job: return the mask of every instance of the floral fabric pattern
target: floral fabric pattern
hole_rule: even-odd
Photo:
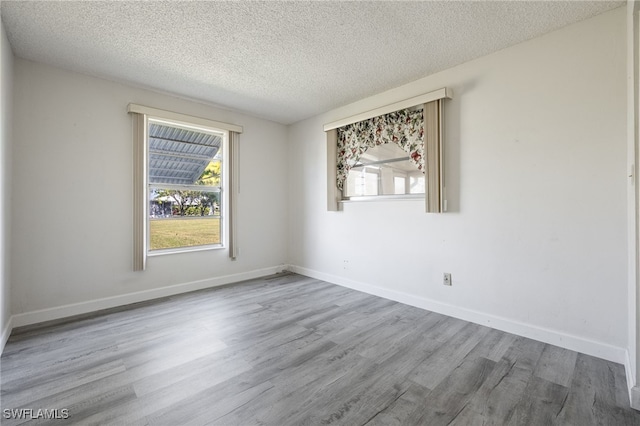
[[[357,164],[361,156],[369,148],[393,142],[409,154],[409,159],[416,165],[417,169],[424,173],[424,119],[422,110],[412,111],[405,109],[344,126],[337,129],[337,186],[341,190],[351,168]]]

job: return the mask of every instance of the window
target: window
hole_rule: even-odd
[[[147,131],[148,185],[148,237],[147,246],[150,253],[194,247],[221,247],[223,243],[223,221],[224,201],[222,197],[224,178],[224,156],[227,133],[218,129],[190,126],[171,121],[149,118]]]
[[[134,117],[134,164],[133,237],[134,271],[145,270],[148,255],[163,254],[217,248],[228,250],[229,256],[234,261],[237,255],[237,222],[235,218],[238,189],[238,172],[239,134],[243,131],[241,126],[161,110],[130,103],[128,110]]]
[[[369,149],[361,155],[357,163],[350,168],[343,189],[343,197],[348,198],[367,196],[390,195],[424,194],[424,173],[416,169],[416,167],[410,160],[409,154],[393,143],[388,143]]]
[[[446,211],[447,205],[444,180],[443,157],[443,101],[451,96],[451,89],[443,88],[345,118],[324,125],[327,139],[327,211],[342,211],[342,201],[374,197],[380,199],[386,197],[425,198],[425,212],[438,213]]]

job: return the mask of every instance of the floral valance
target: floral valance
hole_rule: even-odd
[[[368,148],[389,143],[395,143],[409,154],[410,160],[416,165],[417,169],[424,173],[424,119],[422,110],[412,111],[405,109],[347,125],[337,129],[337,185],[339,189],[343,190],[343,185],[351,168],[357,164],[362,154],[366,152]]]

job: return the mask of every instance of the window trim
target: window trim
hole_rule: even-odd
[[[206,127],[219,129],[239,133],[243,133],[243,128],[242,126],[216,121],[208,119],[174,112],[131,103],[128,106],[128,113],[135,113],[147,116],[151,116],[157,119],[175,121],[181,122],[185,125],[193,127],[200,125]]]
[[[133,116],[133,158],[134,162],[133,173],[133,271],[142,271],[146,269],[147,258],[162,255],[208,250],[228,249],[230,258],[234,260],[237,255],[236,208],[236,200],[238,192],[237,179],[237,165],[239,145],[239,135],[244,130],[241,126],[139,105],[133,103],[128,105],[127,111]],[[153,119],[193,128],[204,127],[224,133],[223,144],[223,184],[221,190],[223,203],[221,216],[221,244],[156,250],[152,251],[148,248],[149,231],[148,208],[149,201],[148,164],[148,133],[149,119]],[[236,152],[235,156],[232,151]]]
[[[453,94],[451,89],[446,87],[384,106],[361,113],[329,123],[324,125],[324,131],[326,132],[347,125],[404,109],[413,107],[442,99],[451,99]]]

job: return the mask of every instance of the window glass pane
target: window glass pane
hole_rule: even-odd
[[[220,149],[213,160],[209,163],[201,175],[195,183],[199,185],[211,186],[218,187],[221,185],[221,179],[222,167],[221,156],[222,154]]]
[[[416,175],[410,177],[410,194],[424,194],[425,192],[425,179],[424,175]]]
[[[197,128],[189,128],[162,121],[150,120],[148,132],[149,184],[196,185],[220,186],[222,149],[224,134]]]
[[[414,163],[410,161],[409,154],[393,142],[368,149],[361,157],[358,164],[350,169],[344,186],[343,195],[347,197],[386,195],[425,194],[425,183],[424,174],[417,169]],[[407,189],[407,180],[410,184]]]
[[[406,178],[402,177],[395,176],[394,179],[394,190],[395,194],[405,194],[406,192]]]
[[[365,169],[361,176],[362,181],[362,185],[364,193],[363,195],[378,195],[379,191],[378,185],[379,177],[378,179],[379,174],[375,171],[370,171]]]
[[[216,245],[221,243],[220,220],[220,192],[214,192],[168,189],[149,189],[149,250],[155,250],[210,245]]]
[[[221,233],[221,202],[223,146],[226,133],[215,130],[157,119],[149,119],[147,147],[148,151],[148,201],[148,247],[148,251],[184,248],[222,244]]]
[[[345,191],[352,196],[365,196],[378,195],[378,171],[366,168],[350,169],[345,186]]]

